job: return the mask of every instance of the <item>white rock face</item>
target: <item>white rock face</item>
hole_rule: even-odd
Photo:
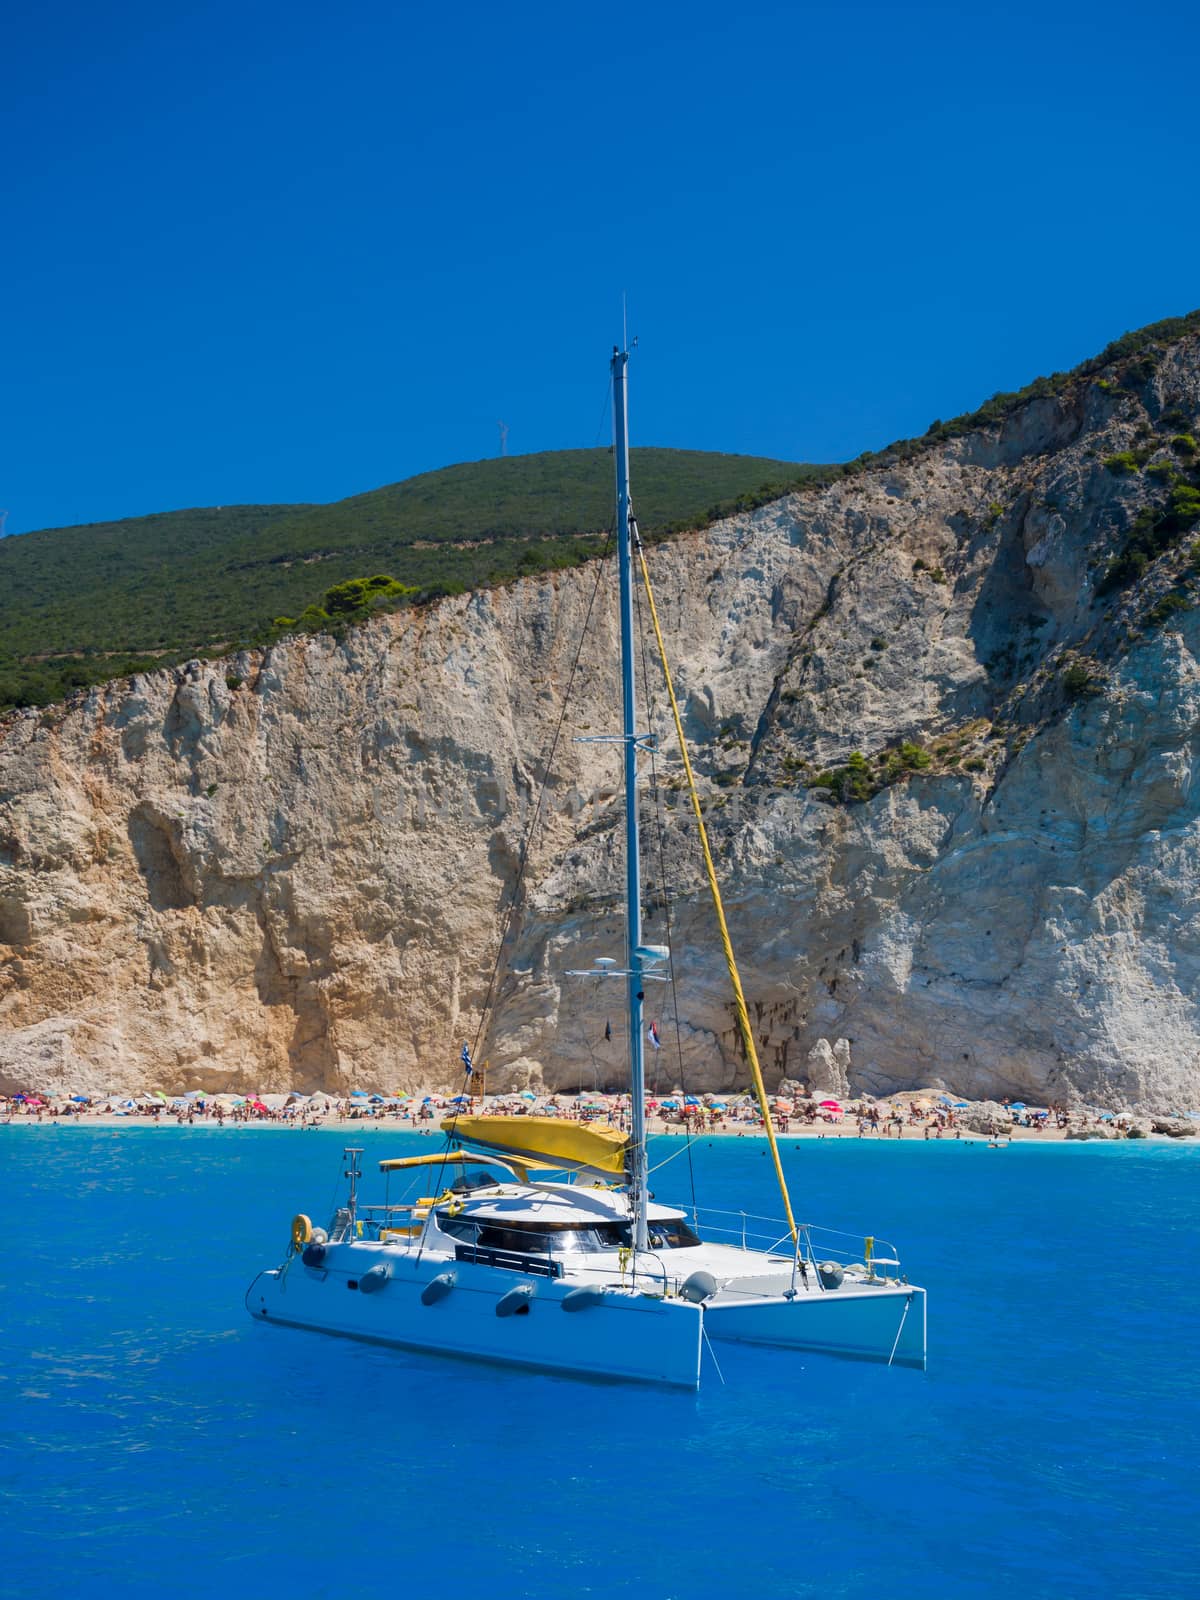
[[[1155,628],[1138,620],[1186,559],[1183,545],[1126,595],[1097,599],[1096,580],[1138,508],[1164,491],[1152,477],[1106,472],[1103,458],[1138,441],[1168,463],[1161,411],[1200,411],[1200,360],[1194,339],[1172,347],[1138,394],[1088,383],[900,464],[797,495],[654,549],[650,559],[765,1071],[843,1093],[933,1084],[970,1096],[1137,1104],[1166,1114],[1200,1106],[1200,797],[1195,780],[1200,719],[1200,631],[1190,610]],[[595,566],[380,619],[346,640],[298,639],[261,654],[136,678],[0,725],[0,1084],[51,1089],[410,1087],[457,1082],[462,1040],[474,1040],[495,964],[497,1001],[475,1053],[493,1087],[618,1087],[623,1074],[621,986],[565,976],[622,947],[618,752],[576,740],[617,728],[615,581],[606,571],[589,625]],[[661,1088],[732,1089],[747,1081],[676,757],[660,755],[643,813],[649,941],[667,940],[666,891],[680,1005],[677,1044],[668,985],[651,994],[664,1042],[648,1063]],[[934,752],[931,766],[888,783],[864,804],[838,805],[815,779],[859,750],[870,760],[909,739]],[[543,799],[518,903],[501,948],[525,827]],[[647,723],[672,746],[662,687],[652,673]],[[1078,658],[1093,663],[1095,682],[1072,700],[1063,673]],[[546,762],[581,636],[585,639],[553,760]]]
[[[838,1039],[831,1048],[828,1039],[820,1038],[808,1052],[807,1061],[807,1087],[812,1096],[825,1095],[839,1099],[850,1094],[850,1047],[848,1039]]]

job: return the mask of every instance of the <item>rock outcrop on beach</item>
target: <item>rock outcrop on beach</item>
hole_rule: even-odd
[[[1032,400],[999,421],[654,548],[651,564],[767,1076],[808,1081],[811,1063],[845,1070],[854,1090],[940,1085],[969,1097],[1132,1105],[1168,1115],[1200,1105],[1200,796],[1194,785],[1200,712],[1196,555],[1168,518],[1192,468],[1200,404],[1200,341],[1193,335]],[[0,729],[0,1086],[96,1089],[395,1087],[457,1080],[459,1048],[475,1034],[531,812],[546,779],[545,804],[498,969],[498,1001],[475,1058],[489,1061],[488,1085],[602,1086],[621,1082],[621,987],[566,975],[622,947],[617,750],[585,739],[616,728],[614,576],[595,565],[380,618],[344,639],[298,638],[263,652],[114,683],[53,710],[15,714]],[[679,1046],[668,985],[651,995],[664,1043],[649,1064],[663,1088],[730,1089],[746,1077],[654,662],[647,722],[663,737],[644,806],[649,939],[670,937],[677,956]],[[1168,531],[1137,561],[1138,528]],[[570,694],[548,775],[545,752]]]

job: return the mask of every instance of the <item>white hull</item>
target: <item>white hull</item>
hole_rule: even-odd
[[[705,1329],[711,1339],[815,1352],[846,1358],[924,1368],[926,1357],[926,1291],[908,1285],[851,1287],[848,1282],[834,1291],[801,1293],[791,1300],[778,1296],[717,1298],[705,1304]]]
[[[565,1314],[561,1303],[573,1289],[595,1286],[595,1280],[534,1276],[427,1252],[421,1255],[358,1242],[331,1246],[320,1268],[307,1267],[295,1256],[282,1268],[261,1272],[247,1291],[246,1306],[256,1319],[399,1347],[575,1375],[638,1381],[695,1389],[698,1385],[703,1317],[700,1305],[628,1291],[615,1284],[605,1288],[601,1302]],[[358,1286],[367,1271],[378,1264],[386,1267],[387,1279],[377,1291],[365,1294]],[[434,1279],[452,1274],[453,1286],[434,1303],[423,1303],[422,1294]],[[501,1300],[519,1287],[529,1296],[523,1308],[510,1315],[497,1314]]]
[[[699,1382],[702,1338],[924,1368],[926,1351],[926,1295],[918,1286],[849,1278],[836,1289],[821,1290],[812,1274],[793,1283],[790,1276],[760,1271],[765,1258],[721,1245],[672,1252],[681,1269],[741,1267],[741,1274],[724,1276],[724,1287],[701,1305],[679,1297],[681,1278],[642,1279],[649,1292],[623,1286],[616,1263],[556,1275],[452,1257],[444,1251],[355,1241],[328,1246],[320,1266],[309,1266],[296,1254],[283,1267],[261,1273],[246,1293],[246,1307],[256,1319],[404,1348],[572,1374],[695,1388]],[[582,1290],[589,1299],[582,1309],[564,1312],[563,1301]],[[372,1268],[377,1282],[359,1287]]]

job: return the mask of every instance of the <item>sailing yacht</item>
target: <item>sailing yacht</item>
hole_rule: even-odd
[[[919,1367],[926,1357],[926,1292],[903,1276],[895,1249],[872,1237],[848,1239],[794,1220],[667,663],[650,580],[630,506],[626,350],[614,350],[612,361],[622,685],[626,869],[625,963],[601,962],[589,976],[625,980],[631,1089],[629,1130],[535,1116],[454,1115],[441,1125],[447,1137],[443,1151],[380,1161],[386,1189],[381,1203],[359,1203],[360,1149],[347,1149],[348,1198],[323,1228],[297,1213],[286,1260],[253,1279],[245,1303],[254,1319],[412,1349],[578,1375],[698,1388],[706,1343],[723,1340]],[[634,545],[678,733],[740,1025],[786,1214],[782,1222],[658,1203],[649,1192],[644,1061],[644,989],[670,957],[667,948],[643,943],[637,761],[648,737],[635,724]],[[426,1176],[427,1195],[391,1201],[391,1183]]]

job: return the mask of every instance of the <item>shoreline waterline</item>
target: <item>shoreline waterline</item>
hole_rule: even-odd
[[[438,1122],[418,1127],[409,1119],[387,1116],[340,1117],[331,1116],[306,1120],[258,1118],[250,1119],[203,1117],[191,1121],[170,1116],[100,1114],[41,1116],[26,1114],[0,1119],[0,1128],[46,1129],[65,1128],[102,1132],[165,1131],[302,1133],[323,1132],[347,1135],[371,1133],[397,1134],[436,1141],[443,1136]],[[803,1122],[786,1130],[774,1130],[779,1145],[806,1143],[844,1143],[869,1146],[972,1144],[991,1148],[1056,1146],[1175,1146],[1200,1150],[1200,1139],[1150,1133],[1138,1136],[1070,1138],[1065,1130],[1018,1127],[994,1136],[965,1129],[946,1128],[940,1135],[920,1124],[895,1129],[889,1134],[874,1129],[860,1133],[855,1124],[816,1126]],[[715,1140],[725,1141],[742,1139],[766,1143],[767,1135],[762,1125],[714,1127],[692,1130],[689,1136],[682,1127],[651,1121],[647,1131],[652,1138],[696,1145]]]

